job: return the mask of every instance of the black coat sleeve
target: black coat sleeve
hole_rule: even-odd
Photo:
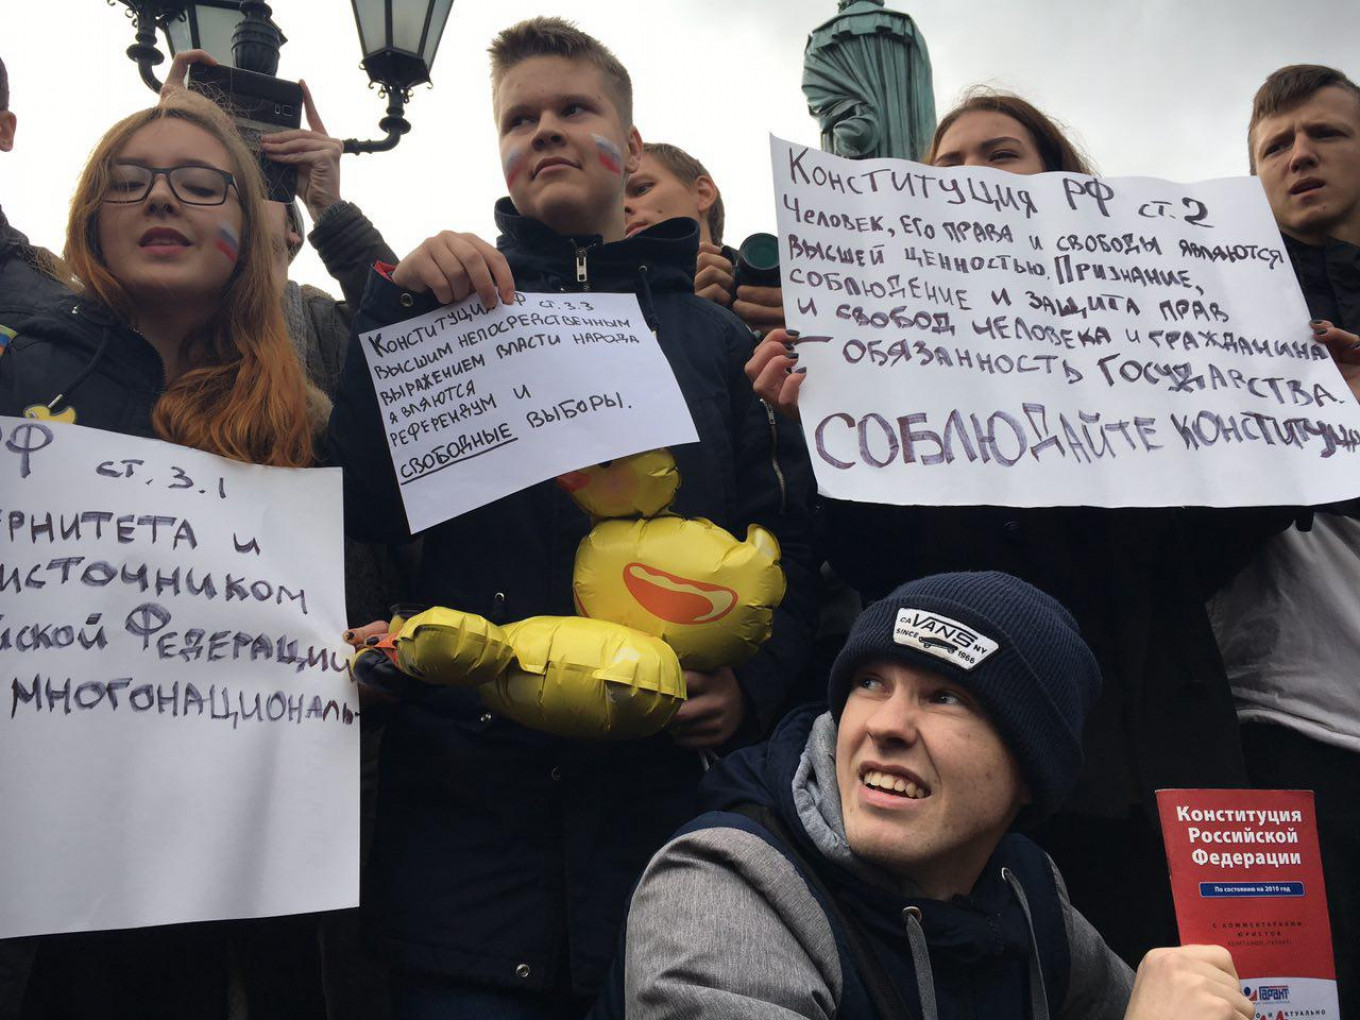
[[[814,487],[808,455],[799,425],[782,418],[754,395],[743,368],[753,345],[748,331],[733,317],[730,329],[730,368],[729,389],[736,432],[734,442],[737,489],[736,522],[760,524],[776,535],[781,549],[781,562],[786,578],[786,595],[775,612],[773,634],[754,657],[735,670],[752,714],[738,735],[743,741],[765,738],[788,707],[788,694],[810,655],[816,622],[816,575],[819,558],[814,547],[812,514]]]
[[[400,543],[411,538],[399,486],[386,439],[386,427],[362,347],[362,336],[370,331],[424,314],[439,306],[433,295],[410,295],[377,271],[370,269],[368,285],[354,319],[347,353],[331,415],[328,440],[330,462],[343,468],[345,521],[347,534],[358,541]]]
[[[1304,507],[1266,507],[1206,508],[1187,508],[1177,511],[1183,546],[1188,552],[1191,567],[1202,598],[1208,600],[1249,563],[1267,540],[1297,523],[1306,530],[1311,527],[1313,509]]]
[[[377,261],[394,264],[399,261],[378,230],[356,205],[342,200],[328,209],[310,233],[308,239],[321,258],[329,274],[340,283],[345,301],[351,309],[358,308],[364,294],[370,272]]]

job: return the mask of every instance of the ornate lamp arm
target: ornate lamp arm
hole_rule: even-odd
[[[388,97],[387,115],[379,122],[379,129],[386,133],[386,137],[381,139],[362,141],[353,138],[345,140],[343,144],[344,152],[353,154],[372,153],[389,151],[396,147],[402,136],[411,130],[411,126],[404,116],[404,107],[409,98],[409,90],[384,87],[380,90]]]
[[[156,45],[156,21],[154,12],[147,7],[131,7],[124,13],[135,22],[136,28],[135,43],[126,50],[127,56],[137,63],[142,80],[153,91],[159,93],[163,83],[154,75],[153,67],[163,62],[165,58]],[[111,6],[114,0],[109,0]]]

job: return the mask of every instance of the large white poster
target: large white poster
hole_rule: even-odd
[[[346,672],[341,493],[339,470],[287,470],[246,465],[169,444],[63,424],[0,418],[0,862],[0,937],[314,911],[354,906],[358,898],[358,702]]]
[[[771,138],[785,300],[789,326],[802,332],[799,364],[807,370],[799,403],[820,490],[834,497],[885,503],[939,505],[1218,506],[1329,502],[1360,494],[1360,409],[1324,349],[1311,341],[1307,309],[1258,181],[1225,179],[1187,185],[1152,179],[1098,179],[1065,172],[1022,177],[989,168],[939,168],[891,159],[853,161]]]
[[[475,295],[460,303],[361,336],[361,345],[368,361],[411,532],[418,532],[524,488],[572,470],[646,450],[697,440],[697,433],[677,381],[633,294],[593,293],[567,294],[516,293],[514,302],[486,309]]]

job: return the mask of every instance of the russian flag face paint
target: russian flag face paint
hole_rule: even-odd
[[[613,141],[603,135],[591,134],[596,146],[600,163],[607,169],[613,173],[622,175],[624,166],[624,157],[622,152]]]
[[[216,248],[234,264],[239,260],[239,239],[235,232],[227,225],[220,225],[218,229],[218,236],[215,244]]]
[[[527,164],[527,151],[519,147],[513,147],[505,157],[503,166],[507,187],[513,187],[516,181],[522,174]]]

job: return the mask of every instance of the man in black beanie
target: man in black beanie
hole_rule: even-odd
[[[652,1017],[869,1017],[1178,1020],[1254,1016],[1225,948],[1204,946],[1153,950],[1134,975],[1068,901],[1061,877],[1041,849],[1011,828],[1035,824],[1059,807],[1077,779],[1084,718],[1100,691],[1100,672],[1071,615],[1051,597],[1010,575],[992,572],[936,575],[903,585],[861,613],[830,673],[829,712],[817,705],[788,716],[767,744],[735,753],[709,772],[701,795],[710,811],[685,828],[654,857],[632,897],[622,957],[597,1015]]]

